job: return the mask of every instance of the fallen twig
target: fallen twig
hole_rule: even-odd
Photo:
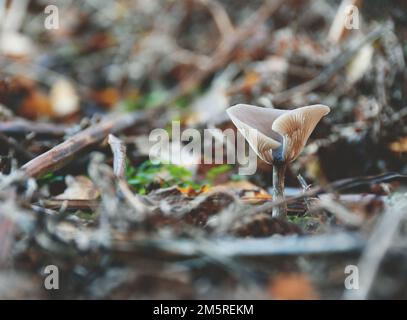
[[[213,18],[217,26],[219,31],[224,39],[231,35],[234,31],[234,27],[225,9],[222,4],[215,0],[200,0],[197,2],[201,3],[207,7]]]
[[[329,234],[306,236],[291,236],[254,239],[231,238],[227,239],[210,240],[203,246],[207,248],[209,243],[214,255],[227,257],[250,256],[264,256],[325,254],[329,254],[360,251],[364,247],[365,241],[362,237],[355,233],[336,233]],[[157,240],[147,241],[140,243],[142,246],[158,248],[170,253],[188,256],[196,256],[203,252],[200,241],[184,240],[175,240],[167,239],[165,240]],[[134,250],[134,246],[127,246],[126,243],[122,249]],[[121,246],[118,242],[112,245],[119,249]]]
[[[42,200],[41,205],[42,205],[46,208],[53,209],[59,209],[63,207],[67,210],[80,210],[89,209],[93,210],[95,209],[99,206],[100,202],[99,200],[70,200],[60,199],[62,200],[56,199],[49,199],[45,200]]]
[[[142,113],[136,112],[131,114],[111,115],[100,122],[80,132],[48,151],[44,153],[22,166],[22,171],[27,175],[33,177],[37,177],[49,172],[52,172],[62,167],[74,157],[78,152],[91,145],[101,141],[109,134],[118,132],[134,125],[140,120],[145,118]]]
[[[123,178],[124,176],[126,164],[126,147],[124,143],[118,138],[111,134],[109,134],[108,138],[108,142],[111,148],[113,155],[113,171],[115,176],[119,178]]]
[[[303,175],[299,174],[297,176],[298,182],[299,180],[301,187],[302,185],[303,191],[301,192],[305,192],[309,190],[311,186],[312,185],[308,185],[306,181],[302,176]],[[304,201],[308,210],[309,210],[311,206],[311,202],[309,198],[310,197],[304,197]]]
[[[407,175],[396,173],[388,173],[375,176],[361,177],[344,179],[336,181],[323,187],[319,186],[311,188],[307,191],[300,194],[296,196],[288,197],[284,200],[278,201],[267,202],[261,205],[253,207],[249,209],[246,207],[235,214],[235,218],[239,220],[239,217],[247,216],[269,211],[275,206],[284,203],[291,203],[299,200],[308,197],[316,196],[323,193],[343,191],[342,190],[353,188],[358,186],[377,183],[395,180],[402,180],[407,181]]]
[[[357,226],[361,226],[364,221],[363,217],[360,216],[351,211],[345,206],[338,201],[333,198],[332,195],[322,195],[318,206],[323,208],[334,214],[337,218],[344,222],[346,225]]]
[[[114,175],[118,178],[117,187],[121,194],[136,212],[140,221],[146,213],[150,212],[150,208],[143,202],[139,195],[133,193],[130,189],[129,185],[125,179],[126,155],[126,147],[123,141],[111,134],[109,134],[108,141],[112,151],[113,155],[113,171]]]

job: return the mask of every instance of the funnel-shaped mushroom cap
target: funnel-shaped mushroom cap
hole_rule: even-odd
[[[227,112],[232,121],[241,133],[246,139],[252,148],[261,159],[269,163],[273,161],[272,154],[272,150],[278,148],[282,145],[278,140],[279,136],[272,131],[271,125],[275,119],[276,119],[285,112],[282,110],[272,109],[243,104],[238,104],[227,109]]]
[[[260,158],[270,164],[274,160],[290,162],[296,159],[304,147],[309,137],[317,124],[323,116],[329,113],[329,107],[322,105],[315,105],[303,107],[292,110],[282,110],[267,108],[263,108],[250,105],[240,104],[229,108],[227,112],[233,122]]]

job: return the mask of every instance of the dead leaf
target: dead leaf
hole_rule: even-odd
[[[52,107],[53,113],[58,116],[65,116],[74,113],[79,110],[79,98],[74,87],[71,82],[65,79],[58,79],[54,84],[51,89],[50,95],[50,99]]]
[[[99,196],[99,190],[95,187],[93,183],[88,177],[84,176],[77,176],[75,177],[67,175],[65,179],[67,185],[67,189],[61,194],[56,196],[55,199],[62,200],[96,200]]]
[[[13,116],[13,112],[8,108],[2,104],[0,102],[0,119],[1,121],[5,121],[11,119]]]
[[[35,119],[43,117],[52,117],[53,113],[51,104],[47,96],[36,90],[32,90],[29,94],[23,101],[21,105],[19,110],[19,114],[29,119]]]
[[[2,34],[0,38],[0,52],[5,55],[10,57],[19,58],[24,58],[30,56],[34,50],[33,45],[30,39],[26,36],[20,33],[14,32],[7,32]]]
[[[313,286],[309,278],[306,274],[296,273],[291,273],[287,274],[281,274],[275,277],[270,284],[268,290],[269,293],[272,298],[278,300],[313,300],[318,299],[318,295],[317,295]]]
[[[352,84],[356,82],[361,79],[366,72],[373,66],[371,62],[373,57],[374,51],[373,45],[369,43],[362,47],[351,61],[346,69],[346,73],[348,81]]]
[[[250,93],[254,86],[261,82],[261,75],[258,73],[254,71],[251,71],[246,74],[245,74],[243,83],[241,87],[241,90],[244,92]]]
[[[389,146],[390,150],[394,152],[401,153],[407,152],[407,136],[401,138],[397,141],[392,142]]]
[[[208,190],[208,192],[227,192],[232,193],[243,201],[250,204],[256,204],[271,200],[272,198],[270,194],[269,194],[263,189],[255,185],[248,181],[244,180],[245,181],[234,181],[219,185],[213,187]]]
[[[107,107],[111,107],[116,104],[119,100],[120,99],[120,95],[119,91],[115,88],[111,87],[113,88],[107,88],[93,92],[92,97],[96,102],[102,105]]]
[[[203,185],[199,190],[196,190],[190,186],[184,187],[177,187],[178,190],[189,197],[195,197],[203,193],[208,192],[209,188],[207,185]]]

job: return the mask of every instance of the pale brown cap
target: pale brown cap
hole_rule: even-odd
[[[299,108],[292,110],[281,110],[269,108],[265,108],[244,104],[238,104],[227,109],[228,115],[256,153],[261,159],[269,163],[273,163],[273,150],[278,149],[282,146],[282,159],[286,162],[290,162],[296,159],[304,147],[310,135],[321,118],[330,112],[330,108],[324,105],[313,105]]]

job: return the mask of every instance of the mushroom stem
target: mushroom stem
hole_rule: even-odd
[[[279,201],[284,199],[284,187],[285,173],[287,164],[283,162],[276,162],[273,166],[273,201]],[[285,219],[287,215],[287,207],[286,203],[284,203],[273,207],[272,213],[272,217],[276,218]]]

